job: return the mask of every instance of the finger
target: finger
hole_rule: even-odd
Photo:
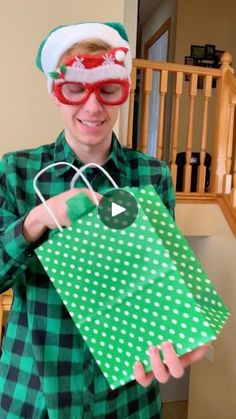
[[[68,218],[67,213],[65,215],[64,213],[60,220],[60,222],[63,227],[67,227],[71,225],[71,220]]]
[[[152,372],[146,373],[141,362],[136,362],[134,366],[134,376],[138,383],[144,387],[146,387],[150,385],[154,377],[153,373]]]
[[[103,197],[104,196],[99,193],[94,191],[93,192],[88,189],[84,188],[83,189],[79,189],[78,188],[77,193],[82,192],[86,194],[94,204],[97,204],[97,202],[101,202],[100,201]],[[94,199],[95,197],[96,199],[96,200]]]
[[[63,202],[61,203],[58,199],[55,203],[53,211],[54,210],[56,210],[57,218],[60,225],[64,227],[67,227],[71,225],[71,221],[68,216],[67,213],[67,206],[65,202]]]
[[[184,374],[184,368],[179,357],[177,355],[173,346],[170,342],[164,342],[162,345],[162,349],[165,361],[171,375],[172,376],[176,378],[181,378]]]
[[[71,222],[67,216],[65,203],[59,203],[57,199],[53,201],[54,198],[53,198],[47,201],[47,207],[43,204],[41,204],[42,212],[41,211],[43,223],[47,228],[52,229],[58,228],[58,224],[62,227],[71,225]],[[54,219],[53,217],[52,215],[54,215]],[[51,211],[51,213],[48,212]]]
[[[168,369],[163,363],[161,359],[159,351],[157,347],[153,346],[152,345],[149,349],[149,355],[153,373],[155,377],[158,381],[162,383],[166,383],[169,380],[170,376]]]
[[[83,193],[87,195],[90,199],[92,202],[96,204],[98,202],[95,202],[94,198],[94,194],[99,203],[102,198],[104,196],[99,193],[94,191],[93,192],[86,188],[73,188],[66,192],[69,196],[73,196],[79,194],[79,193]]]
[[[180,357],[181,363],[184,368],[195,362],[196,362],[203,358],[207,352],[209,348],[209,345],[202,345],[194,350]]]

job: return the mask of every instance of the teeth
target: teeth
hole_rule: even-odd
[[[79,121],[84,125],[90,127],[94,127],[99,126],[103,123],[100,121]]]

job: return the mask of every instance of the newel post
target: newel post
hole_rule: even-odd
[[[229,52],[225,52],[222,56],[221,61],[221,77],[217,81],[217,97],[215,119],[213,138],[213,155],[212,162],[211,179],[210,192],[215,193],[224,193],[224,177],[226,173],[226,166],[228,133],[230,120],[230,89],[226,81],[225,75],[228,70],[233,73],[233,69],[231,66],[232,56]]]

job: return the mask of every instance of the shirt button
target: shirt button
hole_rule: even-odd
[[[28,250],[26,251],[25,252],[25,256],[28,257],[32,257],[33,255],[33,251]]]
[[[85,370],[86,369],[90,367],[91,365],[91,361],[86,361],[84,365]]]

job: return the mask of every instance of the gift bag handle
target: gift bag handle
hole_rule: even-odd
[[[114,187],[114,188],[118,189],[119,187],[112,177],[110,175],[103,167],[96,163],[86,163],[88,164],[84,164],[80,169],[79,168],[73,177],[71,181],[70,186],[71,189],[75,187],[75,184],[77,180],[80,175],[82,176],[83,172],[89,167],[96,167],[100,169],[106,176]]]
[[[51,168],[57,166],[62,165],[66,165],[72,167],[77,173],[79,170],[77,167],[70,163],[61,161],[63,162],[59,162],[53,163],[44,168],[35,175],[33,182],[33,187],[39,198],[43,204],[54,221],[58,228],[61,232],[64,230],[53,213],[40,191],[37,185],[38,178],[46,171]],[[95,203],[98,205],[98,201],[94,191],[89,182],[83,174],[84,173],[80,173],[80,175],[91,192],[92,195]]]
[[[94,166],[99,168],[107,177],[115,188],[118,188],[118,185],[116,183],[105,169],[99,165],[95,163],[90,163],[86,164],[80,169],[70,163],[61,161],[63,162],[59,162],[53,163],[44,168],[36,174],[33,180],[33,186],[36,193],[50,215],[54,221],[56,225],[61,232],[64,230],[53,213],[40,191],[37,185],[38,178],[46,171],[51,168],[57,166],[62,165],[66,165],[72,167],[76,172],[70,184],[70,189],[74,188],[74,186],[78,178],[78,177],[82,176],[81,177],[90,191],[95,202],[98,207],[99,202],[93,189],[90,183],[85,176],[83,172],[87,167]]]

